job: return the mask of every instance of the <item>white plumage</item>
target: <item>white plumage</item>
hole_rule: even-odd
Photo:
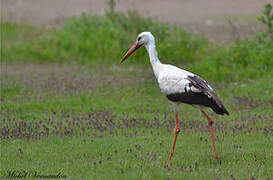
[[[190,81],[186,78],[189,76],[193,76],[195,75],[191,73],[184,70],[182,70],[174,66],[170,65],[166,65],[162,64],[164,70],[163,71],[159,73],[159,76],[157,80],[160,88],[162,92],[166,94],[166,95],[178,93],[183,93],[191,91],[194,92],[199,92],[201,91],[197,89],[193,86],[190,86]]]

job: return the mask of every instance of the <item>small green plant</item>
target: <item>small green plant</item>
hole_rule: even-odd
[[[115,12],[115,8],[116,4],[115,0],[107,0],[107,2],[106,2],[109,8],[109,13],[112,14]]]
[[[266,25],[267,25],[268,31],[271,34],[273,34],[273,18],[272,5],[270,4],[266,4],[264,7],[263,14],[264,15],[260,16],[258,20],[262,22]]]

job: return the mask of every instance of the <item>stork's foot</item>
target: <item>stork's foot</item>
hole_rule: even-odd
[[[171,160],[173,155],[173,152],[171,152],[169,156],[169,160]]]

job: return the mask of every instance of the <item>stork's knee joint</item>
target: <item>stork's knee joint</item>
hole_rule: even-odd
[[[177,135],[180,131],[179,127],[178,129],[175,129],[175,133],[177,133]]]
[[[211,121],[207,124],[211,125],[215,122]]]

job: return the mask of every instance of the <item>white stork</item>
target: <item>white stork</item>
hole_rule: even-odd
[[[161,63],[158,57],[155,45],[155,40],[153,35],[149,32],[141,32],[137,37],[136,43],[132,46],[121,60],[120,63],[124,62],[131,54],[141,46],[145,46],[148,53],[153,70],[158,83],[161,90],[166,96],[170,101],[174,102],[175,106],[175,114],[176,118],[175,135],[171,151],[169,158],[171,160],[174,150],[178,133],[180,132],[179,127],[178,116],[178,112],[177,107],[179,103],[183,103],[192,105],[198,108],[207,119],[210,127],[214,156],[217,160],[218,157],[215,146],[213,130],[211,118],[207,115],[203,109],[205,107],[209,107],[216,113],[222,115],[226,114],[229,115],[229,113],[224,106],[219,98],[209,84],[198,76],[190,72],[181,69],[172,65],[166,64]]]

